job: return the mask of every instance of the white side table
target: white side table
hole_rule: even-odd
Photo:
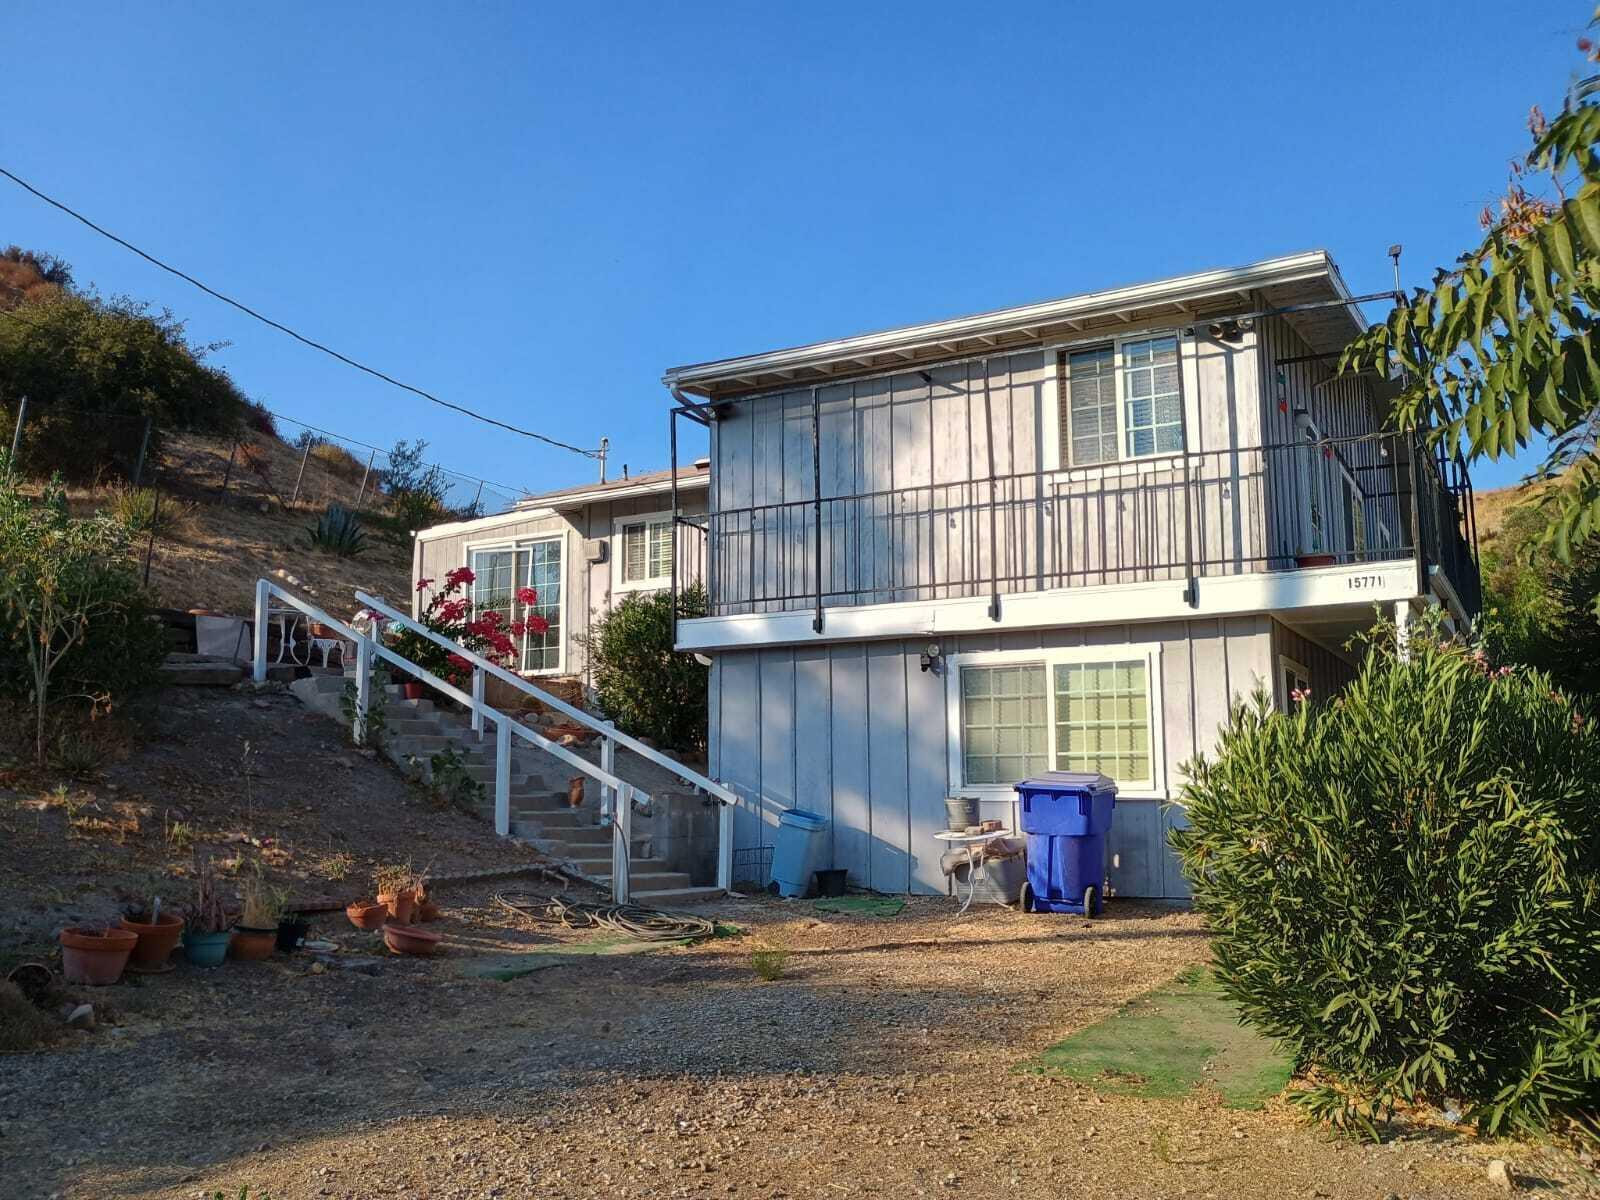
[[[958,916],[966,913],[975,897],[976,885],[976,870],[983,860],[982,852],[990,843],[1015,836],[1015,830],[1003,829],[985,833],[971,834],[948,831],[940,831],[934,835],[936,839],[965,850],[968,864],[968,889],[966,897],[958,911]]]

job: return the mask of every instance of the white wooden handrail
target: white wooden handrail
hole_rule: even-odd
[[[652,797],[612,772],[617,741],[713,793],[721,803],[718,854],[718,887],[731,887],[732,804],[739,802],[736,794],[539,689],[533,687],[501,667],[423,627],[376,598],[357,591],[357,596],[373,615],[371,632],[362,632],[264,578],[257,581],[252,675],[257,683],[266,679],[268,634],[273,596],[357,645],[356,700],[352,734],[358,743],[366,742],[373,659],[389,661],[472,711],[474,729],[480,731],[485,718],[495,723],[495,827],[502,837],[510,833],[510,749],[513,734],[598,781],[604,795],[617,797],[613,818],[613,897],[621,904],[630,900],[629,871],[631,820],[634,803],[650,805]],[[598,766],[483,701],[483,673],[492,673],[603,735],[603,765]],[[470,695],[383,644],[376,617],[380,612],[474,664],[473,691]]]
[[[710,794],[725,805],[737,805],[741,800],[732,789],[692,769],[582,710],[540,689],[514,673],[428,629],[383,601],[358,590],[355,595],[363,604],[466,659],[477,667],[527,694],[582,725],[607,737]]]

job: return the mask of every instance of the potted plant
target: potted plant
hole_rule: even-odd
[[[388,918],[389,912],[386,904],[369,899],[359,899],[346,906],[346,915],[354,927],[360,930],[369,931],[381,928]]]
[[[92,926],[62,928],[59,935],[63,958],[62,975],[67,983],[100,986],[114,984],[119,979],[138,940],[137,934],[121,929],[109,929]]]
[[[253,876],[246,881],[241,894],[243,910],[233,935],[229,953],[236,959],[242,961],[258,961],[271,955],[276,945],[277,929],[287,897],[286,892],[268,883],[258,869]]]
[[[393,923],[387,923],[383,928],[384,942],[392,952],[404,954],[423,955],[431,955],[438,947],[442,939],[442,935],[419,927]]]
[[[413,877],[413,884],[415,896],[413,914],[413,918],[416,923],[424,923],[436,920],[440,917],[439,907],[428,891],[431,872],[431,864]]]
[[[184,925],[182,914],[162,910],[160,897],[155,897],[149,905],[139,904],[128,908],[121,919],[119,927],[135,934],[138,940],[129,963],[129,969],[148,973],[168,970],[172,965],[170,957],[180,938]]]
[[[197,860],[194,897],[190,905],[182,939],[188,961],[198,967],[217,967],[224,961],[232,935],[230,921],[220,894],[216,872],[208,855]]]
[[[416,894],[415,876],[408,861],[405,865],[381,866],[374,875],[378,901],[386,906],[390,919],[401,924],[409,924],[413,914]]]

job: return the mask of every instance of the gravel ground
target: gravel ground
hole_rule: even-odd
[[[244,1184],[275,1199],[338,1198],[941,1196],[1492,1197],[1484,1163],[1507,1156],[1523,1185],[1587,1196],[1585,1174],[1568,1156],[1514,1145],[1485,1146],[1450,1131],[1413,1126],[1384,1147],[1357,1147],[1296,1123],[1280,1102],[1259,1113],[1227,1110],[1202,1094],[1178,1103],[1118,1098],[1016,1069],[1045,1046],[1205,957],[1203,929],[1193,914],[1123,902],[1104,920],[1027,917],[991,909],[957,919],[952,903],[922,899],[893,921],[814,914],[810,904],[728,900],[703,910],[744,926],[748,936],[630,956],[584,956],[501,984],[464,975],[473,961],[582,937],[531,930],[480,892],[446,896],[447,953],[434,960],[379,958],[369,974],[293,958],[199,973],[186,968],[104,992],[123,1024],[84,1034],[68,1049],[0,1060],[0,1193],[9,1199],[235,1196]],[[765,983],[750,968],[752,945],[787,948],[785,975]],[[369,936],[344,932],[336,962],[358,961],[371,947]]]

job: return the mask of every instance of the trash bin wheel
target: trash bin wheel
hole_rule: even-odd
[[[1031,888],[1028,881],[1024,880],[1021,885],[1019,891],[1019,898],[1017,911],[1024,913],[1030,911]]]
[[[1086,919],[1095,916],[1095,902],[1097,898],[1097,889],[1091,885],[1085,888],[1083,899],[1083,909]]]

